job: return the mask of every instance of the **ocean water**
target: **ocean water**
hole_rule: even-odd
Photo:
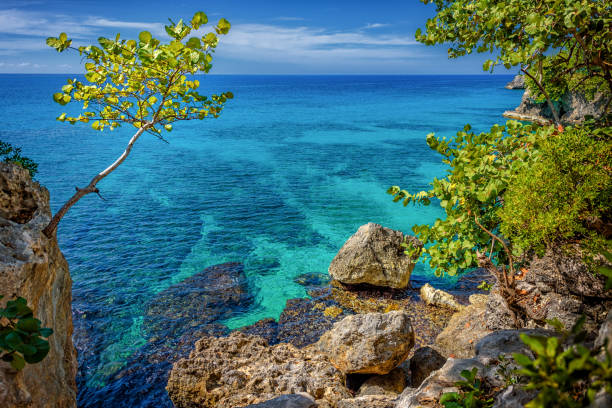
[[[143,308],[157,293],[207,267],[229,261],[243,263],[254,304],[222,322],[232,330],[263,318],[279,316],[287,299],[308,296],[293,279],[304,273],[325,273],[332,258],[345,241],[361,225],[370,221],[408,232],[413,224],[432,222],[443,213],[435,206],[406,208],[392,202],[385,190],[395,183],[411,191],[426,189],[431,178],[445,174],[439,157],[424,143],[427,132],[451,136],[468,122],[478,131],[488,130],[492,124],[505,122],[500,113],[519,104],[522,92],[503,89],[511,76],[208,76],[201,79],[203,89],[212,92],[231,90],[235,96],[218,119],[179,123],[167,137],[169,144],[147,135],[139,140],[127,161],[98,185],[104,200],[94,195],[86,196],[62,220],[57,235],[72,272],[74,308],[87,321],[100,346],[99,364],[83,373],[92,387],[122,367],[131,354],[143,344]],[[54,120],[62,110],[50,97],[65,83],[66,75],[0,75],[0,139],[22,147],[25,154],[39,163],[37,179],[49,189],[54,210],[120,154],[133,130],[127,128],[99,134],[85,125],[68,125]],[[425,264],[419,264],[414,273],[436,281],[438,286],[452,285],[454,279],[437,280]]]

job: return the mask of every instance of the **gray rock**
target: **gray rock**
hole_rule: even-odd
[[[441,353],[446,356],[451,356],[457,358],[468,358],[474,356],[476,343],[483,337],[491,332],[486,326],[486,321],[485,314],[488,295],[472,295],[470,298],[471,304],[454,314],[445,328],[437,337],[435,342]]]
[[[359,389],[358,396],[373,395],[384,395],[397,396],[403,391],[407,384],[406,377],[404,370],[398,367],[394,369],[389,373],[385,375],[374,375],[364,382]]]
[[[522,408],[537,395],[537,391],[533,390],[528,391],[522,388],[515,385],[512,385],[505,389],[496,396],[493,408]]]
[[[446,358],[433,348],[426,346],[427,347],[422,347],[416,350],[410,360],[411,384],[414,387],[418,387],[423,381],[426,378],[434,371],[442,367],[446,361]]]
[[[334,324],[333,328],[324,334],[316,344],[320,351],[328,356],[329,360],[337,369],[347,374],[387,374],[406,359],[415,341],[414,332],[410,323],[409,314],[403,311],[393,311],[388,313],[372,313],[349,316]]]
[[[599,93],[594,95],[593,99],[589,100],[584,93],[576,91],[568,91],[558,102],[554,102],[559,114],[561,123],[573,125],[582,122],[588,117],[599,118],[603,116],[605,107],[610,96],[603,93]],[[544,124],[548,124],[552,122],[553,116],[547,102],[539,103],[532,99],[529,89],[525,89],[520,105],[514,110],[504,112],[503,116],[512,119],[529,121]]]
[[[395,396],[373,395],[366,395],[339,401],[337,408],[395,408]]]
[[[588,407],[589,408],[608,408],[612,406],[612,395],[606,392],[605,389],[602,389],[596,394],[595,399]]]
[[[463,379],[460,374],[463,370],[470,370],[475,367],[480,375],[486,371],[485,366],[476,359],[459,359],[449,358],[443,366],[439,370],[435,371],[414,391],[410,389],[405,390],[396,401],[396,408],[412,408],[429,406],[434,407],[442,394],[456,390],[455,385],[456,382]]]
[[[599,329],[598,336],[595,341],[595,347],[602,347],[607,340],[607,348],[608,352],[612,357],[612,311],[610,311],[607,316],[606,320],[602,324]]]
[[[528,346],[521,340],[520,335],[525,334],[531,336],[553,336],[554,332],[542,329],[522,329],[518,330],[503,330],[492,332],[481,339],[477,344],[475,350],[476,357],[480,358],[480,361],[497,359],[500,354],[510,356],[514,353],[519,353],[534,357]]]
[[[458,303],[452,294],[449,293],[442,290],[436,289],[428,283],[427,283],[421,287],[420,292],[420,296],[426,304],[444,307],[454,310],[461,310],[464,306]]]
[[[513,313],[510,309],[505,299],[499,294],[499,290],[496,285],[492,290],[487,300],[484,315],[485,327],[489,330],[501,330],[515,328],[515,322],[513,318]]]
[[[519,74],[517,74],[509,83],[505,85],[506,90],[507,89],[525,89],[525,79],[523,75]]]
[[[249,405],[245,408],[316,408],[317,405],[314,400],[310,395],[306,394],[285,394],[270,400],[260,403]]]
[[[0,162],[0,295],[5,296],[0,302],[2,306],[14,297],[20,296],[26,299],[35,316],[42,322],[42,327],[53,328],[53,333],[49,338],[50,352],[40,363],[27,365],[23,370],[17,372],[5,362],[0,362],[0,406],[6,407],[43,408],[63,408],[76,406],[76,386],[75,379],[77,367],[76,352],[72,340],[73,326],[71,308],[71,279],[68,266],[55,238],[48,238],[41,232],[51,218],[48,191],[30,178],[28,171],[17,165]]]
[[[419,253],[423,245],[415,237],[405,236],[402,232],[392,230],[373,223],[369,223],[360,227],[356,233],[349,238],[332,261],[329,267],[329,274],[331,278],[345,284],[363,284],[400,289],[404,289],[410,285],[410,277],[415,265],[415,260],[418,255],[413,258],[405,254],[401,245],[405,238],[419,248]]]

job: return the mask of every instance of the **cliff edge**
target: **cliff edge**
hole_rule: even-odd
[[[75,379],[77,367],[76,352],[72,342],[71,287],[72,283],[68,266],[55,238],[49,239],[41,232],[51,218],[48,190],[32,181],[28,171],[14,164],[0,163],[0,295],[4,296],[0,304],[4,306],[5,302],[17,296],[26,298],[36,317],[42,321],[42,327],[51,327],[54,332],[49,338],[50,350],[46,358],[40,363],[27,365],[22,371],[17,372],[6,362],[0,362],[0,407],[60,408],[76,406],[76,388]]]

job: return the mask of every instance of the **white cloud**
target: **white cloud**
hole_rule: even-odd
[[[369,23],[363,28],[366,29],[372,29],[385,27],[389,26],[389,24],[381,23]]]
[[[235,24],[227,36],[221,39],[221,44],[218,50],[220,55],[227,55],[240,59],[255,61],[259,60],[311,64],[338,61],[346,62],[350,60],[355,62],[376,59],[382,60],[398,59],[402,60],[417,56],[414,47],[415,41],[403,36],[393,35],[377,35],[367,34],[357,31],[345,31],[335,32],[319,28],[301,27],[291,28],[259,24]]]

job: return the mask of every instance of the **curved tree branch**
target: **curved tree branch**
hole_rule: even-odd
[[[59,222],[71,207],[78,202],[81,198],[90,193],[95,193],[100,194],[96,184],[116,169],[127,157],[130,153],[135,142],[149,127],[153,126],[153,123],[146,123],[145,125],[139,128],[137,132],[133,135],[123,153],[107,168],[95,176],[85,188],[80,188],[76,187],[76,192],[60,209],[53,217],[50,222],[42,232],[49,238],[54,236]]]

